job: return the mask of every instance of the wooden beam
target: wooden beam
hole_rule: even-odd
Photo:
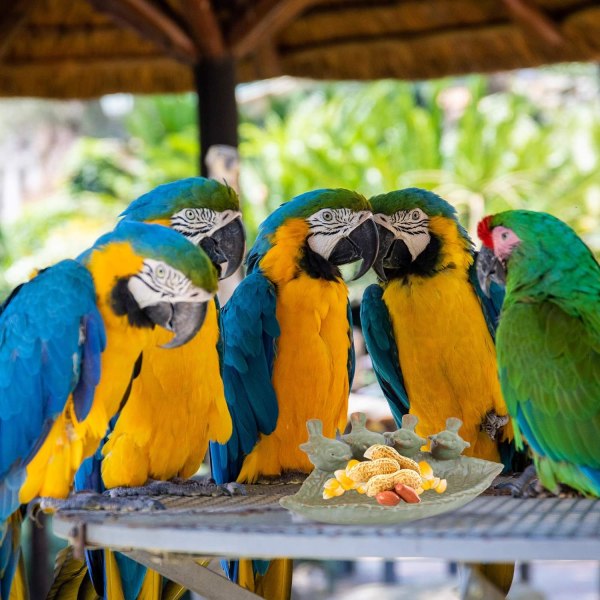
[[[564,44],[566,40],[558,25],[541,9],[529,0],[503,0],[504,4],[514,20],[523,26],[533,31],[547,42],[555,46],[559,46]]]
[[[206,57],[215,58],[223,56],[227,50],[221,29],[210,0],[188,0],[185,5],[187,22],[192,34],[193,40],[197,49]]]
[[[0,16],[0,58],[2,58],[8,49],[13,38],[18,32],[25,22],[37,0],[22,0],[18,2],[2,2]]]
[[[165,577],[210,600],[260,600],[259,596],[241,587],[222,576],[201,565],[188,555],[154,555],[144,550],[134,550],[122,553],[128,557],[152,570],[156,571]]]
[[[257,78],[263,79],[281,76],[283,72],[279,58],[276,49],[271,41],[267,41],[267,42],[258,46],[255,51],[254,62],[256,70]]]
[[[268,39],[273,38],[276,34],[296,17],[313,5],[317,4],[323,0],[260,0],[252,4],[232,28],[227,37],[228,44],[234,56],[239,59],[251,53],[259,46],[264,44]]]
[[[148,0],[90,0],[91,4],[98,10],[107,13],[118,22],[134,30],[142,37],[154,43],[169,55],[182,62],[195,63],[197,59],[197,52],[194,43],[185,31],[169,16]]]

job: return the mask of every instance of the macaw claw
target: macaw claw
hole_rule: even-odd
[[[539,483],[535,467],[532,463],[524,470],[518,478],[508,482],[496,485],[494,489],[502,490],[506,490],[510,491],[511,495],[516,498],[530,498],[538,496],[542,490],[538,489]]]
[[[92,492],[84,491],[72,493],[67,499],[59,499],[47,497],[38,497],[28,503],[26,514],[35,524],[40,525],[38,518],[39,512],[52,513],[59,511],[74,511],[85,510],[108,511],[131,511],[164,510],[165,506],[158,501],[150,498],[116,498]]]
[[[146,485],[134,487],[117,487],[106,491],[105,494],[114,498],[118,497],[147,496],[178,496],[183,497],[204,496],[208,497],[213,496],[232,496],[246,493],[243,485],[233,482],[225,484],[217,484],[210,478],[184,479],[176,477],[168,481],[150,480]]]

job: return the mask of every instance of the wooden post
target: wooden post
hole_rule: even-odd
[[[200,160],[200,171],[203,176],[209,175],[205,159],[207,153],[211,146],[218,145],[225,145],[238,149],[238,117],[235,90],[236,81],[235,74],[235,62],[231,56],[203,58],[195,69],[196,84],[199,106]],[[227,182],[233,187],[238,188],[237,182]]]

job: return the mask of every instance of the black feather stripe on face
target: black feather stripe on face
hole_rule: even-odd
[[[308,244],[303,245],[303,252],[299,262],[300,268],[313,279],[324,279],[328,281],[335,281],[341,278],[341,273],[338,267],[334,265],[310,248]]]
[[[128,287],[128,278],[119,278],[111,292],[111,306],[116,315],[121,316],[127,316],[130,325],[136,327],[154,329],[154,324],[140,308]]]

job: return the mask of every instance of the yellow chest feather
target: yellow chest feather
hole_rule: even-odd
[[[103,450],[104,457],[102,471],[104,483],[109,488],[122,485],[142,485],[148,478],[167,479],[177,476],[189,477],[196,472],[206,452],[209,439],[224,443],[230,438],[232,426],[224,395],[217,348],[219,333],[216,305],[210,302],[202,329],[188,344],[175,349],[163,349],[159,347],[173,336],[164,330],[155,330],[143,352],[142,368],[139,376],[133,383],[130,396]]]
[[[499,414],[506,414],[506,409],[500,393],[494,344],[486,325],[480,304],[469,281],[454,270],[450,269],[429,278],[411,278],[409,285],[396,281],[389,284],[384,292],[383,299],[388,308],[398,349],[401,368],[410,403],[410,411],[419,418],[418,432],[426,436],[445,429],[445,419],[451,416],[460,418],[464,424],[460,434],[472,445],[465,454],[497,459],[497,450],[487,435],[480,432],[480,424],[486,413],[493,409]]]
[[[278,400],[279,412],[276,430],[270,436],[263,436],[245,461],[237,481],[253,481],[261,475],[277,475],[286,470],[309,472],[313,467],[298,446],[307,440],[306,421],[312,418],[322,419],[324,436],[333,437],[337,429],[343,429],[346,423],[349,386],[347,367],[350,344],[347,315],[347,287],[342,280],[330,281],[310,277],[297,269],[295,261],[297,255],[292,244],[300,244],[305,238],[305,225],[293,223],[279,234],[286,247],[278,246],[266,256],[261,265],[267,276],[277,284],[277,303],[276,314],[281,332],[277,345],[272,381]]]

